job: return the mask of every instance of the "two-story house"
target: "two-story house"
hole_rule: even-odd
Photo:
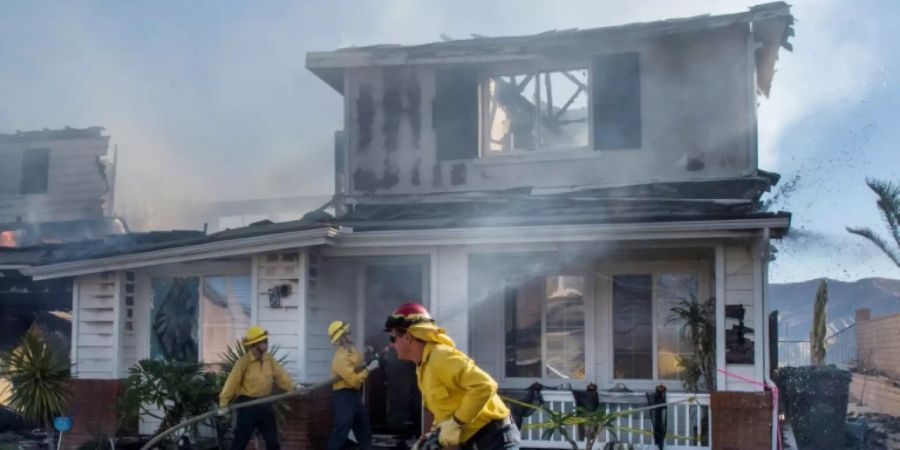
[[[58,255],[24,271],[37,279],[76,277],[73,353],[78,381],[110,385],[103,395],[114,395],[129,366],[142,357],[216,361],[224,347],[250,324],[262,324],[288,357],[287,368],[304,383],[327,379],[332,350],[325,328],[332,319],[350,320],[363,344],[384,348],[383,320],[398,303],[422,301],[459,344],[506,389],[521,389],[537,381],[556,390],[544,390],[544,400],[552,408],[570,408],[573,400],[570,390],[598,384],[605,407],[616,411],[647,403],[643,393],[665,384],[670,401],[698,400],[668,407],[668,448],[776,448],[771,397],[762,387],[768,380],[765,313],[769,242],[789,231],[790,214],[760,211],[759,199],[779,178],[758,168],[757,96],[768,95],[780,46],[789,48],[793,19],[786,3],[772,3],[734,14],[698,17],[584,30],[563,30],[522,37],[483,37],[413,46],[382,45],[307,54],[307,67],[344,98],[344,129],[335,135],[335,217],[315,213],[295,222],[259,224],[195,238],[153,245],[109,247]],[[702,302],[713,298],[716,332],[714,385],[695,395],[682,391],[682,363],[694,353],[671,309],[682,301]],[[288,421],[288,447],[321,444],[327,435],[327,401]],[[568,448],[566,442],[541,439],[539,430],[524,432],[525,448]],[[632,429],[650,430],[650,419],[639,413],[619,421]],[[622,431],[618,438],[651,448],[652,438],[642,433]],[[385,410],[373,407],[373,420],[384,421]],[[372,405],[378,403],[379,386],[369,388]],[[185,330],[168,336],[174,321]]]

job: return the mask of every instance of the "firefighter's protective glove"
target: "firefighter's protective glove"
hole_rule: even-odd
[[[229,409],[226,407],[221,407],[216,410],[216,416],[221,417],[225,417],[229,415],[230,413]]]
[[[380,366],[379,359],[376,358],[369,362],[366,368],[369,372],[371,372],[379,368]]]
[[[451,418],[439,424],[439,443],[443,446],[456,446],[460,444],[461,428],[459,424],[451,417]]]

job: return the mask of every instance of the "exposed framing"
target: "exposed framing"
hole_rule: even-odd
[[[591,54],[559,61],[544,58],[527,62],[514,62],[503,65],[488,66],[479,71],[479,142],[479,159],[504,161],[511,157],[529,156],[529,159],[554,159],[554,155],[564,154],[582,156],[593,154],[593,113],[590,98],[593,86],[591,63]],[[533,77],[537,92],[538,112],[536,119],[535,138],[538,144],[534,150],[518,149],[513,148],[506,151],[490,152],[490,128],[487,122],[492,115],[490,109],[492,96],[488,87],[491,78],[505,76],[517,76],[525,75],[529,81]],[[539,77],[534,76],[542,73],[559,72],[574,82],[568,71],[586,70],[588,74],[584,88],[577,91],[572,97],[572,102],[582,91],[588,96],[587,109],[588,144],[584,147],[562,148],[542,147],[541,143],[542,103],[541,91],[547,88],[539,85]]]

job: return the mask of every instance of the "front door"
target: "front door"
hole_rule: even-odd
[[[382,369],[373,373],[367,382],[366,400],[375,433],[403,434],[414,433],[419,430],[421,411],[421,398],[416,385],[415,368],[412,363],[398,360],[389,345],[388,335],[384,330],[385,320],[398,305],[408,302],[426,303],[428,295],[428,264],[426,258],[398,258],[376,261],[366,264],[364,272],[364,345],[372,347],[382,355]]]

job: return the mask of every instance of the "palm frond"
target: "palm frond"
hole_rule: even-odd
[[[867,239],[875,245],[892,260],[894,264],[900,267],[900,253],[890,247],[886,240],[885,240],[880,236],[869,228],[857,228],[847,227],[846,230],[851,233]]]
[[[862,237],[870,241],[889,257],[896,266],[900,267],[900,184],[876,179],[867,179],[866,183],[878,198],[876,204],[888,230],[894,241],[893,246],[885,239],[868,227],[846,227],[847,231]]]

